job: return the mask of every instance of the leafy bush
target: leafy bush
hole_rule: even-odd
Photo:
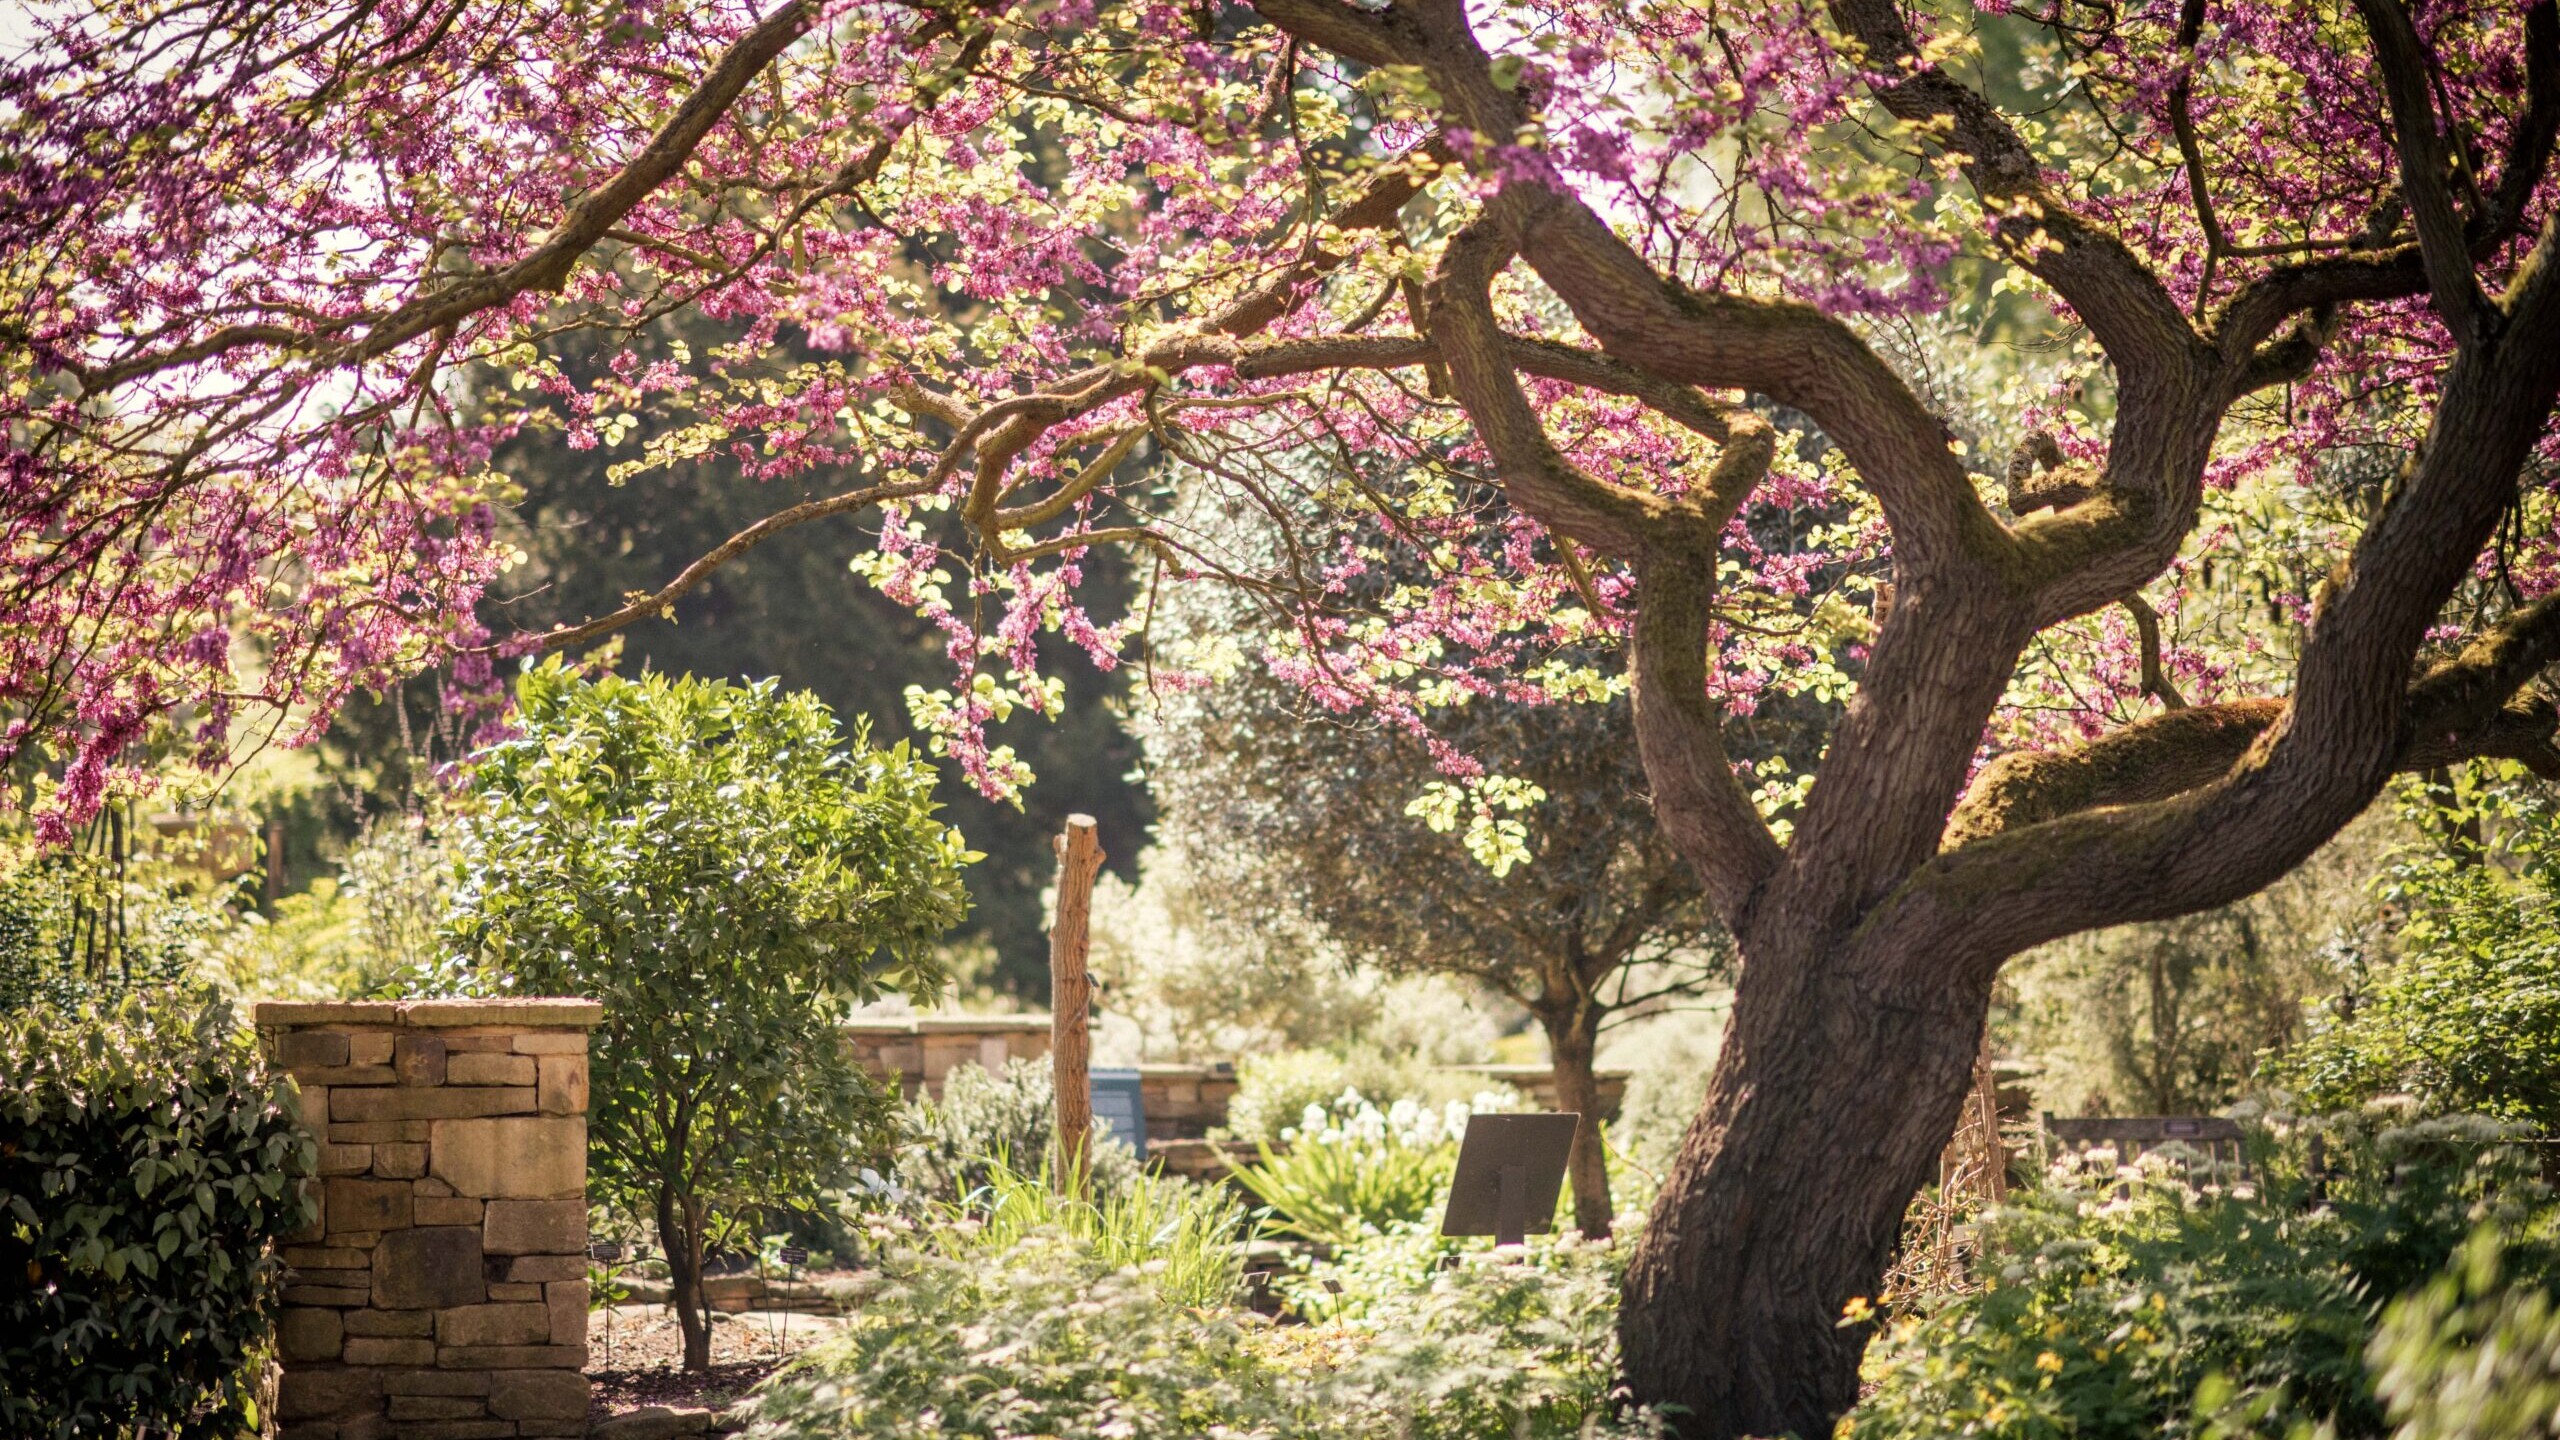
[[[149,857],[64,849],[40,852],[12,838],[0,838],[0,1013],[47,1007],[69,1014],[129,994],[172,987],[190,980],[231,918],[220,897],[199,878]]]
[[[1356,1044],[1345,1052],[1311,1049],[1245,1056],[1238,1062],[1238,1088],[1230,1103],[1225,1134],[1246,1144],[1281,1139],[1284,1131],[1304,1126],[1308,1109],[1333,1110],[1350,1091],[1384,1105],[1400,1098],[1435,1109],[1453,1101],[1468,1101],[1488,1091],[1482,1077],[1438,1066],[1417,1051]]]
[[[994,1074],[975,1064],[958,1065],[946,1075],[940,1100],[920,1094],[903,1110],[896,1168],[902,1185],[928,1199],[948,1204],[962,1204],[1008,1166],[1039,1164],[1050,1150],[1055,1126],[1052,1068],[1047,1061],[1016,1058]],[[1089,1181],[1097,1195],[1123,1194],[1141,1175],[1138,1161],[1129,1146],[1097,1135],[1088,1150]]]
[[[316,1171],[316,1146],[285,1109],[285,1094],[219,1000],[162,990],[70,1012],[42,1008],[0,1019],[0,1282],[0,1434],[68,1440],[145,1430],[185,1437],[237,1435],[253,1418],[251,1361],[270,1335],[281,1272],[268,1247],[308,1225],[311,1207],[299,1182]]]
[[[1873,1394],[1849,1418],[1852,1435],[1931,1437],[1973,1431],[2010,1437],[2180,1436],[2318,1425],[2347,1438],[2389,1433],[2365,1353],[2380,1301],[2434,1277],[2480,1218],[2497,1219],[2515,1234],[2547,1234],[2544,1193],[2527,1158],[2485,1122],[2449,1119],[2367,1133],[2354,1124],[2330,1128],[2338,1161],[2326,1203],[2314,1204],[2302,1177],[2278,1175],[2267,1190],[2193,1191],[2157,1163],[2094,1176],[2064,1170],[1988,1223],[1979,1290],[1895,1324],[1868,1357]],[[2540,1240],[2519,1262],[2538,1275],[2560,1274],[2552,1247]]]
[[[836,1028],[851,1005],[895,988],[927,996],[941,983],[932,942],[966,910],[960,868],[972,858],[935,812],[933,770],[902,746],[874,751],[858,728],[847,750],[832,715],[809,694],[657,676],[580,681],[554,662],[527,672],[519,687],[518,736],[478,756],[457,838],[465,881],[453,896],[447,936],[463,953],[438,982],[471,993],[584,994],[605,1006],[592,1053],[591,1177],[600,1197],[657,1220],[692,1369],[708,1365],[708,1327],[698,1285],[713,1237],[770,1208],[810,1207],[889,1147],[891,1102],[848,1056]]]
[[[1093,1246],[1056,1229],[1036,1229],[999,1245],[896,1255],[864,1296],[844,1332],[768,1382],[754,1401],[754,1436],[807,1440],[963,1436],[1010,1440],[1204,1435],[1237,1440],[1474,1440],[1490,1436],[1591,1440],[1661,1433],[1649,1416],[1612,1421],[1614,1265],[1605,1249],[1569,1244],[1533,1247],[1527,1262],[1464,1262],[1390,1298],[1360,1327],[1273,1326],[1229,1306],[1184,1304],[1164,1286],[1159,1262],[1114,1266]]]
[[[1200,1309],[1169,1298],[1140,1268],[1101,1264],[1090,1248],[1054,1231],[1038,1231],[1001,1250],[961,1255],[910,1253],[895,1258],[875,1287],[866,1292],[843,1332],[770,1381],[754,1400],[752,1435],[810,1440],[832,1437],[1052,1437],[1061,1440],[1130,1436],[1296,1437],[1312,1431],[1287,1409],[1275,1372],[1250,1348],[1246,1323],[1233,1311]]]
[[[1355,1324],[1363,1343],[1323,1388],[1330,1413],[1359,1416],[1355,1433],[1407,1440],[1471,1440],[1491,1436],[1630,1436],[1663,1434],[1657,1418],[1641,1411],[1620,1415],[1616,1337],[1618,1284],[1625,1251],[1606,1244],[1564,1238],[1498,1254],[1473,1246],[1414,1285],[1380,1286],[1369,1298]]]
[[[2508,1263],[2504,1238],[2496,1225],[2483,1225],[2445,1274],[2391,1303],[2367,1351],[2399,1440],[2547,1440],[2560,1433],[2560,1311],[2547,1282],[2519,1281]]]
[[[2560,824],[2539,807],[2526,809],[2506,843],[2521,877],[2459,849],[2405,857],[2392,871],[2385,895],[2406,913],[2395,961],[2367,976],[2350,1014],[2323,1026],[2273,1073],[2309,1104],[2332,1108],[2353,1106],[2383,1094],[2405,1091],[2430,1110],[2469,1112],[2525,1121],[2548,1133],[2560,1133],[2560,867]]]
[[[1345,1245],[1397,1223],[1420,1220],[1434,1209],[1451,1178],[1459,1139],[1470,1111],[1505,1109],[1504,1097],[1487,1092],[1471,1103],[1454,1101],[1436,1110],[1399,1099],[1382,1111],[1355,1091],[1344,1091],[1330,1106],[1307,1105],[1299,1125],[1280,1132],[1286,1150],[1261,1142],[1257,1162],[1235,1168],[1234,1180],[1267,1208],[1267,1229],[1331,1245]]]

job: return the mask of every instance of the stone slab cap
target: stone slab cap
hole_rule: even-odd
[[[862,1019],[844,1022],[840,1028],[848,1036],[900,1036],[925,1034],[1022,1033],[1049,1034],[1053,1027],[1052,1017],[1045,1013],[1035,1014],[972,1016],[914,1016]]]
[[[511,997],[492,999],[304,1002],[260,1001],[251,1006],[253,1024],[260,1027],[336,1024],[422,1029],[492,1026],[540,1028],[591,1028],[602,1021],[602,1003],[574,997]]]

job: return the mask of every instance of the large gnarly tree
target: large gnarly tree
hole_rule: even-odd
[[[1876,1282],[1956,1110],[2001,960],[2070,931],[2208,908],[2269,882],[2360,810],[2395,769],[2488,752],[2554,762],[2540,680],[2560,646],[2550,486],[2560,278],[2548,162],[2560,109],[2560,25],[2553,8],[2214,0],[1974,14],[1873,0],[1707,5],[1590,0],[1465,11],[1455,0],[918,4],[641,0],[610,11],[531,0],[70,0],[36,8],[0,75],[0,421],[0,677],[11,762],[52,766],[39,818],[53,832],[95,810],[135,740],[182,729],[215,765],[253,719],[315,725],[342,694],[451,654],[487,669],[472,603],[501,560],[476,507],[505,498],[489,445],[531,431],[672,468],[725,449],[750,475],[837,476],[840,489],[773,513],[617,612],[524,642],[569,646],[657,614],[724,560],[789,527],[862,514],[879,528],[862,573],[942,624],[967,680],[915,710],[984,787],[1022,779],[984,723],[1053,700],[1031,640],[1055,628],[1105,660],[1152,659],[1145,609],[1106,625],[1074,602],[1080,553],[1127,543],[1165,580],[1215,573],[1272,599],[1273,626],[1237,648],[1332,705],[1417,731],[1472,696],[1562,702],[1629,684],[1653,809],[1743,957],[1732,1026],[1704,1107],[1632,1258],[1622,1322],[1629,1384],[1698,1435],[1821,1431],[1853,1398],[1861,1332],[1836,1320]],[[2021,287],[2070,328],[2085,372],[2016,401],[2007,474],[1972,471],[1908,334],[1932,312]],[[2332,573],[2212,655],[2181,627],[2246,487],[2336,498]],[[1809,794],[1746,788],[1725,738],[1766,692],[1855,683]],[[693,307],[738,332],[713,353],[572,381],[553,342]],[[1181,507],[1205,488],[1271,520],[1270,565],[1216,550]],[[1289,521],[1312,504],[1366,521],[1366,539],[1310,551]],[[1351,582],[1393,555],[1432,578],[1363,600]],[[1623,678],[1559,658],[1622,640]],[[1472,508],[1452,469],[1498,481],[1498,505]],[[1121,477],[1142,448],[1177,493]],[[785,327],[833,361],[778,359]]]

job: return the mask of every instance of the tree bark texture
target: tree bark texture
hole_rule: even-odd
[[[682,1368],[688,1372],[708,1371],[710,1364],[710,1336],[707,1304],[703,1292],[704,1265],[703,1218],[699,1204],[679,1197],[672,1189],[661,1189],[656,1200],[659,1237],[669,1265],[671,1300],[676,1311],[683,1342]]]
[[[1588,1006],[1578,1005],[1569,1010],[1548,1012],[1539,1016],[1548,1040],[1558,1109],[1582,1115],[1569,1160],[1568,1175],[1577,1229],[1587,1238],[1604,1238],[1611,1234],[1614,1212],[1601,1127],[1601,1102],[1596,1073],[1597,1019]]]
[[[1856,1398],[1857,1368],[1869,1331],[1840,1323],[1851,1300],[1874,1297],[1893,1258],[1910,1200],[1931,1179],[1968,1091],[1989,997],[1989,985],[1890,988],[1844,975],[1837,950],[1771,948],[1747,957],[1733,1015],[1705,1106],[1693,1122],[1631,1260],[1620,1330],[1629,1383],[1650,1402],[1682,1407],[1681,1435],[1824,1435]]]

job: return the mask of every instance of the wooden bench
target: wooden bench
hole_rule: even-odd
[[[2245,1135],[2237,1122],[2221,1117],[2168,1116],[2090,1117],[2062,1118],[2046,1113],[2042,1119],[2054,1146],[2076,1154],[2101,1145],[2115,1149],[2122,1163],[2131,1163],[2145,1152],[2173,1145],[2181,1146],[2218,1165],[2226,1165],[2244,1177],[2248,1172]]]

